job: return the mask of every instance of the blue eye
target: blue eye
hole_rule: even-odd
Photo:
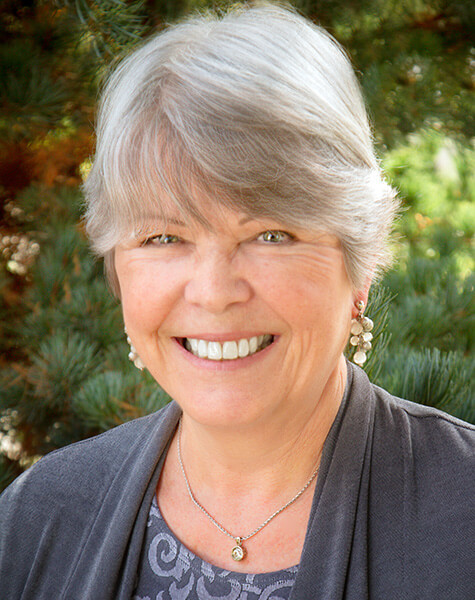
[[[281,243],[290,241],[294,238],[288,233],[283,231],[277,230],[269,230],[259,234],[257,239],[269,243]]]
[[[180,241],[180,239],[178,236],[164,233],[165,234],[155,235],[150,237],[144,240],[142,244],[143,246],[151,244],[160,245],[165,245],[174,244]]]

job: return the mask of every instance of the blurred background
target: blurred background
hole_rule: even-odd
[[[103,281],[102,265],[91,256],[81,222],[81,180],[87,175],[94,146],[93,126],[98,87],[111,65],[136,44],[168,22],[192,11],[225,8],[232,3],[201,0],[3,0],[0,10],[0,490],[45,453],[160,408],[169,399],[146,372],[138,372],[128,360],[120,309]],[[372,292],[367,312],[375,321],[375,344],[365,368],[373,381],[399,396],[438,407],[468,421],[475,421],[473,384],[475,325],[474,278],[475,186],[475,3],[468,0],[297,0],[290,4],[330,31],[348,50],[360,79],[373,123],[378,152],[389,179],[399,190],[406,210],[397,225],[396,264]]]

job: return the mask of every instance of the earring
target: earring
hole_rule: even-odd
[[[362,366],[367,359],[366,352],[372,348],[371,340],[373,337],[370,332],[373,328],[373,321],[369,318],[364,316],[365,303],[361,301],[357,301],[356,306],[359,312],[356,318],[352,319],[350,331],[352,335],[350,339],[350,343],[352,346],[356,346],[356,352],[354,353],[353,360],[358,366]]]
[[[130,347],[130,351],[128,355],[129,360],[133,362],[136,368],[140,369],[138,370],[143,370],[145,366],[141,359],[140,358],[134,346],[133,345],[131,340],[127,333],[127,331],[124,327],[124,331],[127,337],[127,341]]]

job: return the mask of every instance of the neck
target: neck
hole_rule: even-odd
[[[253,495],[261,501],[272,498],[284,491],[287,496],[289,489],[297,489],[305,483],[314,471],[319,462],[324,442],[338,411],[346,384],[346,362],[342,358],[324,386],[320,395],[311,402],[300,402],[301,410],[283,414],[277,414],[263,422],[237,429],[232,424],[227,427],[213,427],[201,424],[184,415],[182,419],[182,436],[181,443],[184,466],[192,486],[200,490],[203,498],[210,494],[225,497],[232,495]]]

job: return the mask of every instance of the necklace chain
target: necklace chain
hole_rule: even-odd
[[[183,463],[181,452],[181,443],[182,421],[180,418],[178,430],[177,446],[179,463],[190,498],[197,508],[199,508],[216,527],[223,533],[235,541],[238,545],[233,550],[232,557],[236,560],[242,560],[244,557],[244,549],[241,549],[241,544],[255,535],[264,528],[267,524],[291,505],[302,495],[311,484],[318,474],[319,470],[319,463],[309,479],[303,487],[297,492],[293,498],[273,513],[261,524],[246,536],[236,536],[231,533],[218,522],[198,501],[195,497],[191,488]],[[242,552],[237,551],[238,549]]]

